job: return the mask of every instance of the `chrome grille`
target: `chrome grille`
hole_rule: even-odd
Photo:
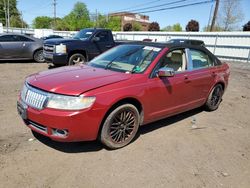
[[[29,86],[25,85],[22,90],[21,97],[24,102],[28,105],[32,107],[40,110],[43,109],[47,100],[47,95],[46,93],[42,91]]]

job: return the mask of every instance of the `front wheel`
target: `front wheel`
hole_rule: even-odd
[[[219,106],[222,100],[222,96],[224,92],[223,88],[221,84],[217,84],[217,86],[216,84],[210,93],[205,105],[205,107],[208,111],[212,111],[216,110]]]
[[[45,61],[43,54],[43,50],[38,50],[34,53],[33,58],[34,60],[39,63],[44,63]]]
[[[85,64],[86,62],[86,58],[84,57],[85,56],[79,53],[75,53],[77,54],[72,54],[74,55],[70,56],[68,65],[69,64],[70,65],[76,65]]]
[[[130,104],[125,104],[120,106],[119,106],[110,113],[107,117],[103,125],[101,132],[100,139],[101,137],[101,142],[109,148],[112,149],[117,149],[125,146],[131,142],[134,138],[138,130],[139,126],[139,121],[140,117],[139,113],[137,109],[134,105]]]

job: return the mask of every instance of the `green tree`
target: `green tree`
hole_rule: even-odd
[[[111,29],[113,31],[121,31],[121,18],[119,17],[113,17],[109,18],[106,28]]]
[[[51,17],[45,16],[40,16],[38,17],[37,17],[34,19],[32,24],[33,28],[39,29],[41,28],[45,28],[49,29],[52,28],[53,20]]]
[[[9,0],[9,8],[10,22],[10,26],[13,27],[27,27],[28,25],[21,19],[21,15],[17,8],[17,0]],[[0,22],[3,23],[4,26],[6,26],[7,7],[7,0],[0,0]]]
[[[141,31],[141,29],[142,29],[140,24],[137,22],[135,22],[131,25],[133,25],[132,28],[133,31]]]
[[[182,31],[182,27],[181,27],[180,23],[177,23],[172,26],[174,32],[175,31]]]
[[[77,2],[74,6],[73,10],[67,15],[65,16],[59,24],[60,25],[64,24],[65,31],[66,30],[79,30],[85,28],[92,27],[93,25],[94,24],[90,21],[89,12],[86,5],[85,4],[81,2]]]

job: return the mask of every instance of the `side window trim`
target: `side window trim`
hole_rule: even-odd
[[[191,53],[189,48],[186,48],[185,50],[186,54],[187,64],[187,71],[189,71],[193,70],[193,63]]]

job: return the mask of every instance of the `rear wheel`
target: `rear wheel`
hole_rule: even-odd
[[[70,56],[69,63],[67,64],[72,65],[76,65],[85,64],[86,62],[86,58],[84,57],[85,56],[79,53],[75,53],[77,54],[72,54],[74,55]]]
[[[209,95],[209,96],[205,105],[205,106],[208,111],[212,111],[216,110],[219,106],[222,100],[222,96],[224,92],[223,88],[221,84],[216,84],[218,85],[215,85],[210,94]]]
[[[110,113],[106,119],[103,125],[101,132],[100,139],[101,137],[101,142],[109,148],[112,149],[117,149],[125,146],[131,142],[134,138],[138,130],[139,126],[139,121],[140,117],[139,113],[137,109],[134,105],[130,104],[125,104],[120,106],[119,106]]]
[[[33,58],[36,62],[40,63],[44,63],[45,61],[43,54],[43,50],[41,49],[42,50],[38,50],[34,53]]]

